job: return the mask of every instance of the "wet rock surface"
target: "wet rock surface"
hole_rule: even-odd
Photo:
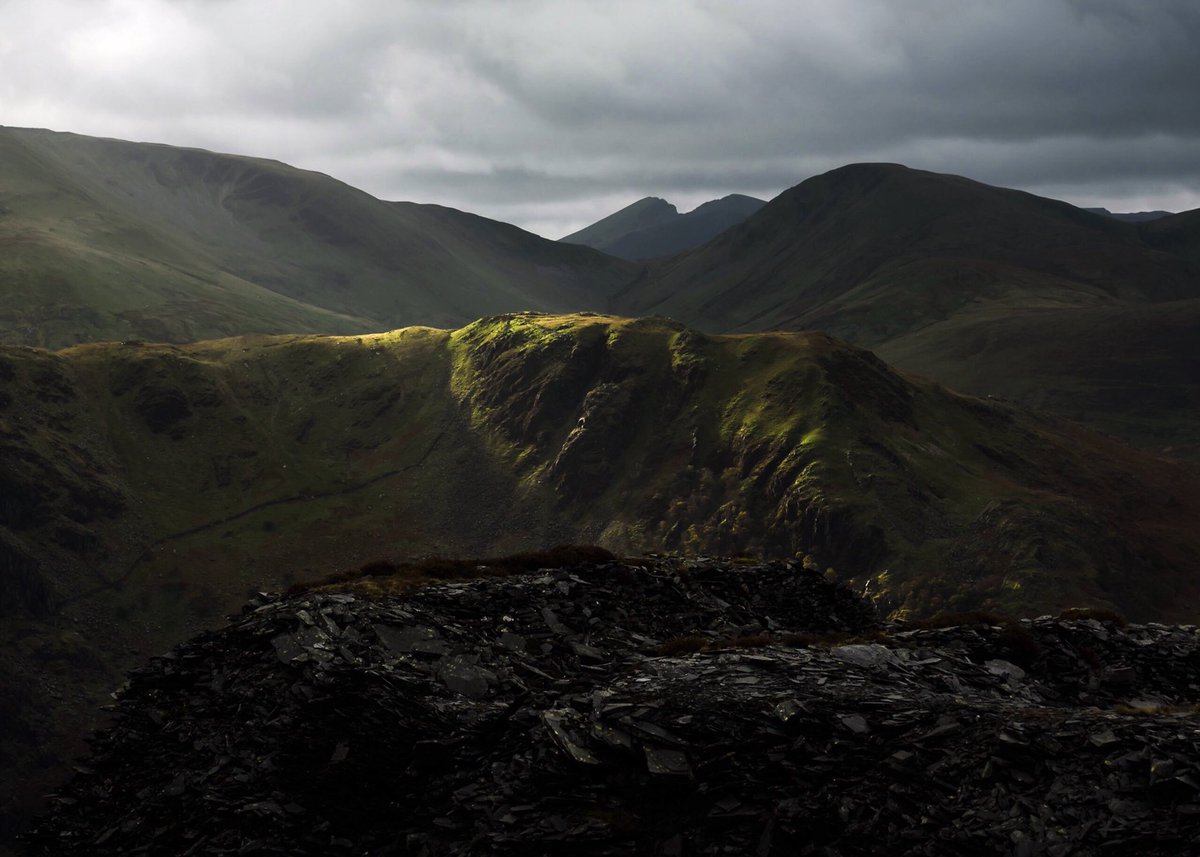
[[[26,843],[32,854],[336,854],[993,855],[1185,854],[1200,840],[1200,637],[1194,627],[1119,626],[1090,619],[1038,619],[1004,627],[981,624],[922,630],[879,626],[869,606],[816,574],[791,565],[738,566],[662,559],[565,568],[506,578],[437,585],[403,597],[370,600],[334,593],[260,599],[227,629],[196,638],[135,673],[118,698],[116,726],[94,740],[94,752]]]

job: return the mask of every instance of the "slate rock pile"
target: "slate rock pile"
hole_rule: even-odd
[[[199,637],[136,672],[118,698],[117,721],[26,843],[33,854],[571,855],[1172,855],[1200,852],[1200,639],[1195,628],[1042,618],[1004,627],[981,624],[922,630],[880,624],[869,605],[815,573],[790,564],[739,565],[656,558],[433,586],[400,598],[367,600],[344,592],[261,598],[227,629]]]

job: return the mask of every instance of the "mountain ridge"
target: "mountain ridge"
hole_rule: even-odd
[[[27,813],[97,721],[97,704],[132,664],[218,622],[254,589],[310,586],[329,572],[352,576],[366,564],[369,588],[402,560],[431,555],[488,556],[576,542],[619,552],[768,557],[841,580],[897,619],[976,610],[1034,614],[1082,605],[1145,620],[1195,621],[1200,595],[1200,472],[1024,406],[1054,411],[1154,446],[1200,453],[1200,211],[1131,224],[1030,195],[894,165],[851,165],[796,186],[704,245],[639,266],[450,208],[379,200],[333,179],[270,161],[108,140],[0,128],[0,334],[27,344],[0,346],[0,633],[9,644],[0,648],[0,826]],[[624,307],[642,316],[506,312],[471,321],[482,300],[489,310],[514,306]],[[400,317],[429,323],[367,333]],[[290,331],[190,341],[245,329]],[[675,207],[649,199],[649,215]],[[822,330],[754,331],[775,325]]]
[[[384,202],[327,176],[270,161],[155,144],[139,144],[28,129],[0,128],[2,207],[0,239],[7,249],[0,266],[5,308],[0,313],[0,339],[56,347],[97,339],[143,339],[180,342],[244,333],[356,333],[390,329],[406,323],[460,324],[494,310],[596,308],[611,290],[632,276],[633,267],[590,250],[513,232],[518,228],[446,208]]]
[[[1159,219],[1170,216],[1175,213],[1162,210],[1158,210],[1134,212],[1113,212],[1103,207],[1086,207],[1084,210],[1128,222],[1145,222]]]
[[[990,263],[1015,267],[1028,266],[1037,273],[1073,278],[1092,300],[1117,297],[1114,288],[1136,298],[1155,300],[1192,298],[1200,295],[1195,268],[1169,254],[1138,261],[1156,277],[1131,277],[1114,284],[1082,264],[1073,246],[1060,247],[1034,226],[1048,223],[1106,257],[1125,250],[1152,251],[1141,242],[1139,226],[1088,213],[1066,203],[1008,189],[994,188],[965,178],[915,170],[896,164],[853,164],[810,179],[782,193],[751,218],[697,251],[652,265],[641,295],[628,288],[621,296],[632,310],[673,312],[681,297],[703,294],[702,320],[731,329],[792,323],[817,309],[830,313],[822,304],[852,289],[862,289],[884,267],[941,254],[973,263],[981,251]],[[736,270],[734,263],[748,258],[758,242],[773,242],[762,272]],[[746,303],[744,292],[766,291],[767,304],[747,308],[730,298],[734,288],[725,281],[735,282],[739,300]],[[968,225],[977,233],[961,235],[943,226]],[[802,260],[808,271],[790,270],[779,266]],[[789,298],[769,292],[787,287],[795,295]],[[771,280],[785,271],[790,283]],[[1104,253],[1103,244],[1111,242],[1117,246]],[[1000,234],[986,231],[1002,223]],[[1041,248],[1054,255],[1039,256]],[[972,214],[986,219],[971,222]]]
[[[870,353],[816,332],[709,336],[667,319],[523,314],[494,316],[453,331],[419,327],[359,337],[255,336],[189,344],[89,343],[58,351],[0,346],[0,634],[13,643],[0,649],[0,749],[12,778],[0,783],[0,816],[23,818],[96,722],[96,706],[135,662],[219,621],[252,591],[291,586],[378,560],[428,555],[488,556],[567,543],[598,543],[619,552],[669,551],[801,558],[866,591],[882,610],[912,615],[977,608],[1039,613],[1077,604],[1119,609],[1136,619],[1192,620],[1200,591],[1200,470],[1153,457],[1066,423],[1000,403],[958,395],[934,383],[894,371]]]

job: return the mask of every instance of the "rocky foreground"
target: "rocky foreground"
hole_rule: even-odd
[[[984,622],[924,628],[880,624],[869,605],[815,573],[790,564],[748,565],[655,559],[582,565],[515,576],[435,585],[398,598],[324,592],[260,600],[224,631],[202,635],[138,671],[118,697],[116,725],[94,741],[94,753],[25,844],[36,855],[223,854],[354,855],[542,854],[785,855],[1179,855],[1200,850],[1200,640],[1196,628],[1045,618],[993,626]]]

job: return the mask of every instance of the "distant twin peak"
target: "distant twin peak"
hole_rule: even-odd
[[[699,246],[758,211],[766,202],[741,194],[732,194],[704,203],[682,215],[674,205],[659,197],[647,196],[583,229],[562,238],[564,242],[586,245],[610,254],[632,260],[640,260],[676,254]]]

